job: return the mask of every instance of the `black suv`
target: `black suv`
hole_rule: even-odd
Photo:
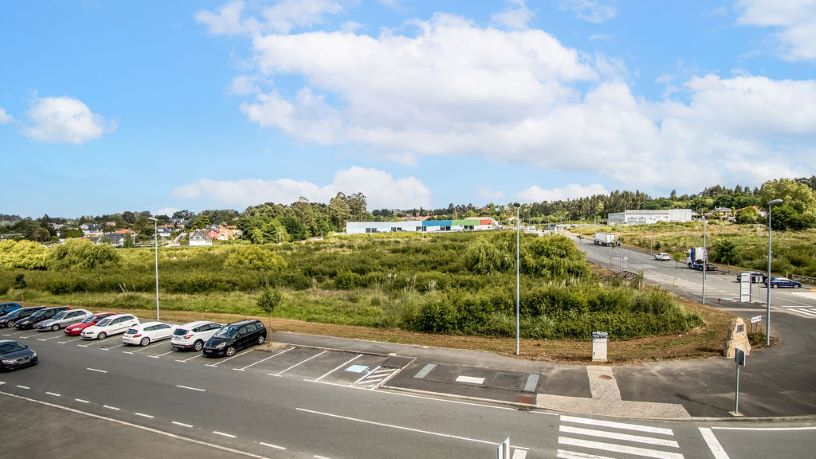
[[[24,319],[35,313],[40,310],[44,309],[43,305],[36,307],[30,307],[18,309],[0,318],[0,328],[11,327],[15,326],[16,322]]]
[[[223,327],[210,338],[204,345],[203,352],[205,356],[232,356],[239,350],[258,344],[259,345],[265,342],[267,335],[267,331],[263,323],[258,320],[246,320],[229,324]]]
[[[68,305],[59,307],[53,307],[45,308],[35,312],[28,317],[24,319],[16,321],[16,328],[21,329],[31,329],[36,327],[39,322],[50,319],[57,313],[69,309]]]

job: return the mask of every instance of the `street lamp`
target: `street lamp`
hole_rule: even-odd
[[[766,321],[766,346],[770,346],[770,333],[771,311],[771,295],[772,277],[771,272],[772,250],[772,228],[771,224],[772,220],[772,207],[783,203],[783,199],[775,199],[767,202],[768,208],[768,264],[767,289],[766,314],[767,314]]]
[[[520,230],[519,221],[520,203],[514,203],[513,205],[516,209],[516,228],[517,232],[516,257],[516,355],[520,355]]]
[[[157,219],[153,217],[149,217],[149,221],[150,220],[154,222],[154,238],[155,260],[155,281],[156,303],[156,320],[160,321],[159,295],[158,266],[158,244],[157,223]]]
[[[707,251],[707,220],[705,216],[703,216],[704,230],[703,260],[702,279],[702,294],[701,303],[705,305],[705,288],[707,265],[707,258],[708,260]]]

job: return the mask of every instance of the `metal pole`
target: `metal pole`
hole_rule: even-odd
[[[766,307],[766,346],[770,346],[771,307],[771,291],[772,281],[771,273],[772,249],[772,206],[769,202],[768,207],[768,272],[766,290],[767,290]]]
[[[735,403],[735,415],[739,415],[739,385],[740,371],[740,367],[739,363],[737,363],[736,368],[736,382]]]
[[[520,206],[517,206],[517,220],[516,218],[517,226],[517,237],[516,278],[516,355],[520,355],[520,251],[519,212]]]
[[[154,219],[154,237],[155,259],[155,275],[156,297],[156,320],[159,321],[160,319],[159,293],[158,268],[158,243],[157,224],[157,220]]]
[[[703,250],[704,248],[703,257],[702,284],[702,296],[701,303],[705,305],[705,288],[707,265],[707,220],[704,216],[703,220],[704,226],[704,243]]]

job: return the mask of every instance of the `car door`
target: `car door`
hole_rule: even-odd
[[[165,324],[161,324],[154,327],[154,334],[156,340],[160,340],[169,338],[172,333],[172,329],[169,325]]]
[[[112,327],[111,334],[116,334],[125,332],[128,328],[127,317],[121,317],[116,319],[111,323]]]
[[[75,311],[67,314],[62,324],[63,326],[67,326],[78,322],[85,315],[85,311]]]
[[[249,332],[247,325],[245,325],[240,327],[237,336],[236,343],[236,347],[240,349],[247,347],[247,336]]]

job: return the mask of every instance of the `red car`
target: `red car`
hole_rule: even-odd
[[[81,322],[71,325],[65,328],[64,333],[70,336],[80,336],[84,329],[94,325],[99,321],[104,318],[115,314],[113,313],[105,312],[103,313],[98,313],[91,316]]]

